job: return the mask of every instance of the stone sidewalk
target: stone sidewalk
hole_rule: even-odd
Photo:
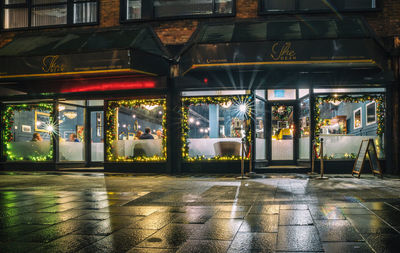
[[[395,178],[378,179],[364,174],[361,179],[338,175],[329,175],[330,179],[321,181],[302,175],[277,174],[258,179],[237,180],[232,176],[204,175],[184,175],[178,176],[154,175],[140,176],[128,174],[80,173],[40,173],[17,172],[0,174],[0,252],[191,252],[354,252],[400,252],[400,180]]]

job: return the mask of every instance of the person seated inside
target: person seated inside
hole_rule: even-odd
[[[43,141],[42,137],[41,137],[40,133],[34,133],[32,138],[31,141],[34,142],[39,142]]]
[[[143,133],[142,131],[138,130],[134,137],[134,140],[139,140]]]
[[[162,139],[163,138],[162,133],[162,131],[161,130],[157,130],[156,133],[156,138],[154,139]]]
[[[148,127],[145,128],[145,133],[138,138],[141,139],[154,139],[153,135],[151,133],[151,129]]]
[[[80,142],[79,139],[78,139],[76,134],[75,133],[71,133],[69,136],[69,137],[68,141],[71,142]]]

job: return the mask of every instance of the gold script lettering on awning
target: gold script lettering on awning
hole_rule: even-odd
[[[62,72],[64,71],[64,64],[59,63],[59,55],[47,55],[49,56],[45,56],[42,60],[42,70],[47,73],[51,73]]]

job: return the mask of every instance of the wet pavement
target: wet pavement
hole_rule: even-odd
[[[0,174],[0,252],[204,252],[392,252],[400,252],[400,179],[392,178],[379,179],[365,174],[359,179],[341,175],[331,175],[329,180],[309,179],[306,175],[271,175],[267,177],[240,181],[231,176],[201,175],[185,175],[179,176],[88,173],[16,173]]]

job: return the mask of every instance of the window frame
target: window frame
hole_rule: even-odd
[[[52,3],[40,4],[34,4],[32,0],[28,0],[24,3],[16,4],[5,4],[5,0],[0,0],[0,19],[1,31],[19,31],[28,30],[43,29],[65,27],[88,26],[99,25],[100,13],[100,0],[80,0],[75,2],[74,0],[66,0],[63,2]],[[62,5],[67,5],[67,22],[64,24],[49,25],[39,26],[32,26],[32,10],[37,7],[61,6]],[[97,7],[96,14],[98,19],[94,22],[82,23],[73,23],[74,17],[73,9],[75,4],[80,3],[90,3],[92,2],[96,3]],[[20,9],[22,8],[27,8],[28,12],[28,16],[27,17],[28,21],[28,25],[24,27],[12,28],[5,28],[4,25],[5,20],[4,19],[4,15],[5,9]]]
[[[377,102],[373,101],[367,104],[366,105],[366,126],[369,126],[377,123],[377,110],[376,103]],[[374,107],[374,121],[372,122],[368,122],[368,106],[372,105],[373,103]]]
[[[271,1],[269,0],[258,0],[258,15],[260,16],[264,15],[285,14],[291,14],[312,13],[331,13],[332,11],[331,9],[311,10],[303,10],[299,9],[299,1],[302,1],[300,0],[294,0],[295,2],[295,8],[294,10],[272,11],[264,10],[264,7],[265,1]],[[338,10],[341,12],[351,13],[362,12],[381,12],[382,10],[382,0],[376,0],[376,8],[371,8],[349,9],[344,9]]]
[[[232,13],[224,14],[212,13],[214,14],[185,15],[172,16],[164,17],[155,17],[155,15],[154,0],[152,0],[150,5],[151,11],[148,16],[142,14],[140,19],[127,19],[126,11],[127,7],[127,1],[129,0],[120,0],[120,23],[137,23],[154,20],[159,21],[167,20],[188,19],[196,19],[216,17],[235,17],[236,15],[236,4],[237,0],[231,0],[232,2]],[[215,0],[213,0],[213,12],[215,12]],[[141,0],[142,2],[142,10],[143,8],[143,1],[148,1],[151,2],[149,0]]]
[[[363,111],[362,107],[360,107],[354,110],[353,111],[353,130],[360,129],[364,128],[363,127],[363,120],[362,113]],[[359,110],[360,114],[360,126],[356,127],[356,114]]]

